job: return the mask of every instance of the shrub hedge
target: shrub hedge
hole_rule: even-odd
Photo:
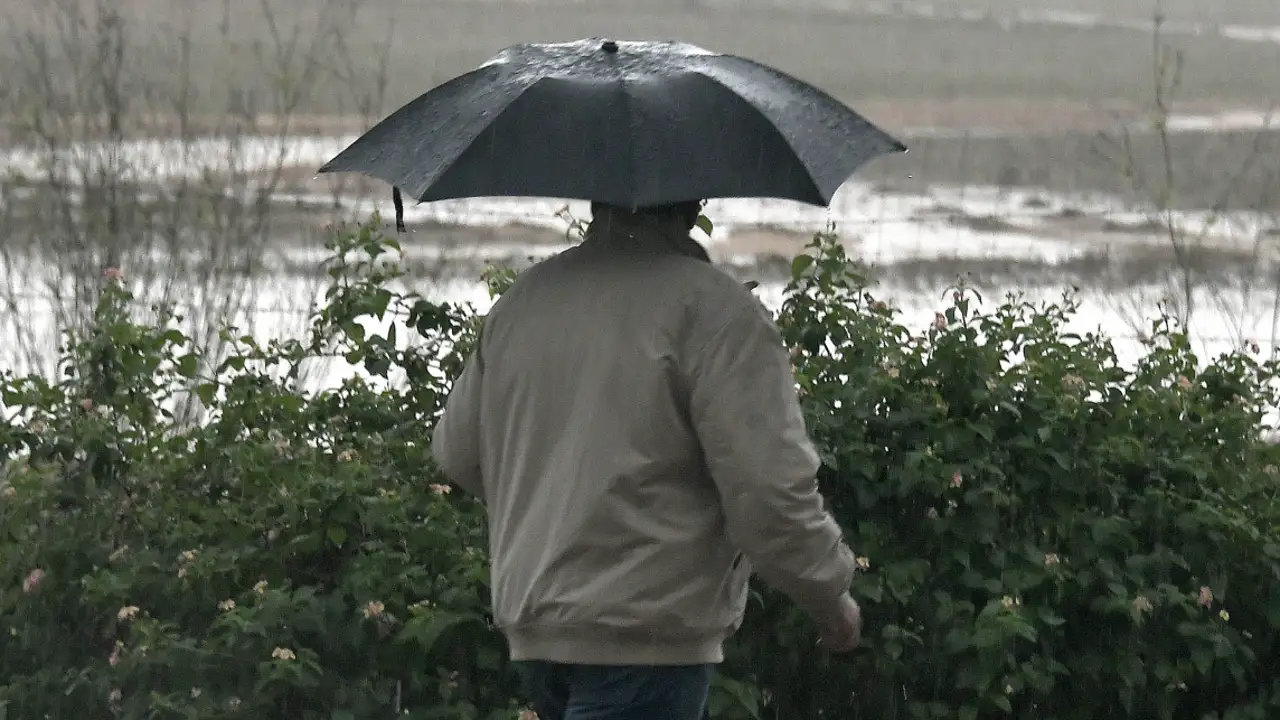
[[[1280,453],[1260,433],[1279,404],[1276,363],[1247,348],[1203,364],[1166,319],[1154,321],[1147,353],[1135,367],[1121,366],[1107,337],[1068,333],[1074,300],[1034,307],[1013,296],[993,304],[957,286],[928,330],[907,330],[829,234],[822,234],[796,262],[777,323],[794,352],[798,384],[824,462],[820,482],[864,566],[854,585],[867,619],[866,647],[847,658],[824,655],[808,622],[776,592],[756,586],[748,617],[714,686],[709,715],[718,720],[753,718],[1149,718],[1263,720],[1280,717]],[[0,648],[0,718],[226,718],[339,720],[372,717],[489,719],[517,717],[522,707],[500,637],[491,626],[483,507],[446,485],[430,461],[429,432],[482,318],[470,307],[433,302],[397,289],[398,270],[382,260],[399,246],[374,225],[343,233],[334,241],[327,301],[306,337],[262,344],[228,327],[226,356],[204,358],[164,310],[146,320],[116,272],[106,278],[92,333],[68,339],[59,378],[0,376]],[[319,355],[365,370],[336,389],[307,393],[304,369]],[[498,271],[487,278],[499,293],[513,276]],[[201,408],[198,424],[180,408]]]

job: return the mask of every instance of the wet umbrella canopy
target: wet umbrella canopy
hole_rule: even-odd
[[[784,198],[824,207],[859,166],[878,155],[905,150],[905,146],[817,88],[760,63],[682,43],[582,40],[568,43],[519,45],[506,49],[480,67],[431,90],[390,115],[321,168],[321,172],[359,172],[385,181],[420,201],[492,196],[536,196],[594,200],[629,208],[711,198]]]

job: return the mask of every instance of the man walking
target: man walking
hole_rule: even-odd
[[[689,235],[701,208],[697,202],[632,211],[596,204],[584,242],[523,272],[487,316],[478,348],[455,385],[432,440],[435,459],[448,479],[484,500],[489,520],[494,614],[540,720],[701,720],[713,667],[723,659],[722,643],[741,626],[752,569],[816,618],[825,647],[838,652],[856,648],[862,631],[859,609],[848,593],[856,563],[816,488],[818,459],[806,432],[785,347],[769,315],[744,286],[711,265]]]

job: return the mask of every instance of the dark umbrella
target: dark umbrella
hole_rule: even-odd
[[[905,146],[821,90],[764,64],[682,43],[582,40],[566,43],[517,45],[506,49],[480,67],[427,92],[387,117],[322,167],[319,172],[359,172],[388,182],[401,191],[423,202],[465,197],[532,196],[585,199],[629,208],[712,198],[773,197],[827,207],[837,189],[865,162],[884,153],[904,151]]]

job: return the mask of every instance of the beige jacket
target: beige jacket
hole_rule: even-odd
[[[721,662],[723,641],[741,625],[751,569],[813,614],[825,614],[849,587],[856,565],[836,523],[824,510],[814,477],[819,463],[804,426],[787,353],[768,314],[741,284],[704,261],[680,253],[681,229],[615,224],[606,232],[595,226],[584,243],[526,270],[496,304],[485,323],[480,346],[455,386],[433,437],[433,452],[440,468],[455,484],[483,498],[489,518],[493,611],[514,659],[597,664],[689,664]]]

